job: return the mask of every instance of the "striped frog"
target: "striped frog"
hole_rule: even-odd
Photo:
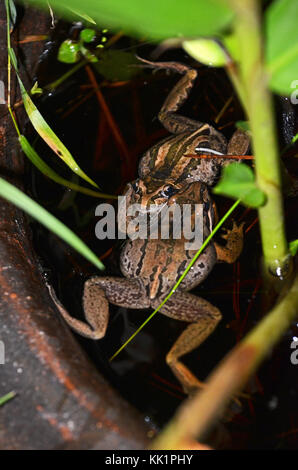
[[[142,59],[146,66],[171,70],[183,75],[165,101],[158,116],[161,123],[172,134],[149,149],[140,160],[138,178],[129,184],[126,192],[127,204],[138,202],[145,211],[148,205],[195,204],[202,204],[203,229],[204,239],[209,235],[216,221],[215,208],[209,193],[208,187],[213,185],[220,173],[222,167],[232,161],[225,155],[243,155],[247,152],[249,144],[247,135],[237,130],[228,143],[224,136],[210,125],[187,118],[176,113],[188,97],[197,75],[196,70],[175,62],[153,63]],[[171,291],[192,258],[197,251],[185,248],[185,239],[151,239],[127,239],[120,255],[120,267],[124,277],[92,277],[84,284],[83,306],[87,323],[71,317],[57,300],[52,290],[52,295],[58,308],[68,325],[81,335],[96,340],[101,339],[105,334],[109,316],[109,302],[115,305],[135,309],[156,308]],[[188,292],[203,281],[209,274],[217,261],[233,263],[241,253],[243,242],[242,226],[234,225],[223,237],[226,241],[225,247],[212,240],[196,261],[177,289],[162,307],[159,312],[172,318],[190,323],[174,344],[165,358],[186,393],[191,393],[202,384],[183,363],[180,357],[198,347],[213,331],[221,318],[221,312],[209,302]],[[208,153],[224,157],[213,159],[200,159],[198,155]],[[189,158],[188,154],[196,154],[199,158]]]

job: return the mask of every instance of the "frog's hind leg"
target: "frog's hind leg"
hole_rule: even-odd
[[[105,334],[109,318],[109,302],[121,306],[129,308],[145,308],[149,306],[145,290],[141,283],[136,280],[131,280],[123,278],[109,277],[95,277],[87,280],[84,286],[83,303],[84,314],[87,321],[86,323],[71,316],[57,298],[55,293],[52,287],[48,285],[49,292],[58,310],[68,325],[79,334],[88,338],[96,340],[103,338]]]
[[[219,310],[207,301],[203,299],[186,292],[175,292],[161,309],[161,313],[178,320],[186,321],[191,323],[181,334],[172,347],[167,355],[166,360],[168,364],[171,368],[174,374],[182,385],[185,392],[190,394],[203,385],[185,365],[179,360],[182,356],[192,351],[205,341],[214,330],[221,318],[221,314]]]
[[[103,338],[105,334],[109,316],[109,305],[102,289],[98,289],[94,286],[86,296],[84,295],[84,309],[85,317],[88,323],[87,323],[71,316],[69,313],[58,299],[54,290],[51,285],[47,285],[51,298],[59,312],[67,324],[77,333],[85,337],[96,340]],[[85,299],[91,308],[85,309]],[[95,295],[96,297],[96,303],[95,300]]]

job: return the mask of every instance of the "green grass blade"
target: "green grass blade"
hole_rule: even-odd
[[[12,399],[16,396],[16,392],[12,391],[10,392],[5,395],[1,397],[0,398],[0,406],[4,405],[6,403]]]
[[[25,109],[32,124],[36,131],[49,146],[66,164],[72,171],[88,182],[93,186],[98,187],[96,183],[85,174],[78,165],[67,148],[64,145],[50,127],[40,113],[35,105],[24,87],[22,82],[19,76],[18,76],[21,92],[22,97]]]
[[[104,269],[104,266],[98,258],[79,237],[55,217],[17,188],[12,185],[2,178],[0,178],[0,196],[9,201],[30,215],[37,220],[51,231],[53,232],[71,246],[89,261],[95,265],[99,269]]]
[[[96,24],[96,21],[88,15],[80,10],[79,10],[69,7],[66,6],[67,9],[74,14],[78,16],[84,20],[93,24]]]
[[[58,137],[52,130],[40,113],[27,92],[18,73],[18,68],[17,59],[13,49],[10,43],[10,34],[9,30],[10,20],[10,10],[8,0],[5,0],[5,4],[7,17],[7,47],[9,55],[17,76],[25,109],[32,124],[36,131],[56,154],[70,167],[72,171],[95,187],[99,186],[83,172],[74,159],[71,154]]]
[[[59,175],[46,164],[40,157],[28,141],[24,135],[19,135],[19,140],[21,147],[23,151],[29,159],[40,171],[42,173],[54,181],[58,184],[65,186],[71,189],[93,197],[112,199],[117,199],[117,196],[103,193],[95,191],[91,189],[83,187],[77,184],[67,180]]]

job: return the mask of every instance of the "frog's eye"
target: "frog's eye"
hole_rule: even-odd
[[[175,187],[171,185],[167,185],[160,191],[160,195],[165,198],[168,198],[174,195],[178,191]]]

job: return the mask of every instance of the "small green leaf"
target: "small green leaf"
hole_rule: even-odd
[[[265,23],[266,31],[266,61],[267,69],[270,75],[270,86],[272,90],[280,94],[290,95],[293,91],[292,82],[298,79],[298,30],[297,26],[298,10],[298,4],[297,0],[275,0],[268,8],[266,12],[266,19]]]
[[[80,33],[80,38],[83,42],[90,43],[95,38],[96,34],[95,30],[88,28],[84,28]]]
[[[241,199],[242,203],[250,207],[258,207],[263,205],[266,200],[266,196],[257,186],[254,180],[254,174],[251,168],[244,164],[232,163],[225,167],[224,169],[222,177],[218,184],[217,184],[213,190],[215,194],[220,194],[237,199]]]
[[[58,53],[58,60],[61,62],[70,64],[71,63],[77,63],[80,58],[80,47],[78,43],[78,42],[68,39],[64,41],[63,41],[59,48]]]
[[[240,120],[236,122],[236,127],[241,130],[245,132],[249,132],[251,131],[249,123],[249,121],[242,121]]]
[[[32,95],[37,94],[42,94],[43,92],[42,88],[38,87],[38,82],[36,81],[30,91],[31,96]]]
[[[0,178],[0,196],[9,201],[30,215],[71,246],[89,261],[95,265],[99,269],[104,269],[104,266],[98,258],[80,238],[60,221],[37,203],[17,188],[2,178]]]
[[[140,63],[132,52],[127,52],[119,50],[108,50],[103,50],[99,60],[95,66],[98,72],[106,79],[110,81],[126,81],[130,79],[140,71],[140,68],[133,66]]]
[[[294,144],[298,139],[298,132],[292,139],[291,143]]]
[[[295,256],[298,251],[298,238],[297,240],[291,241],[289,244],[290,254],[291,252],[292,256]]]
[[[228,57],[224,49],[220,45],[219,43],[212,39],[208,39],[202,38],[203,39],[188,40],[183,42],[182,46],[187,53],[198,61],[206,65],[216,67],[221,67],[226,65]]]
[[[6,403],[12,399],[16,396],[16,392],[12,391],[10,392],[5,395],[1,397],[0,398],[0,406],[4,405]]]

